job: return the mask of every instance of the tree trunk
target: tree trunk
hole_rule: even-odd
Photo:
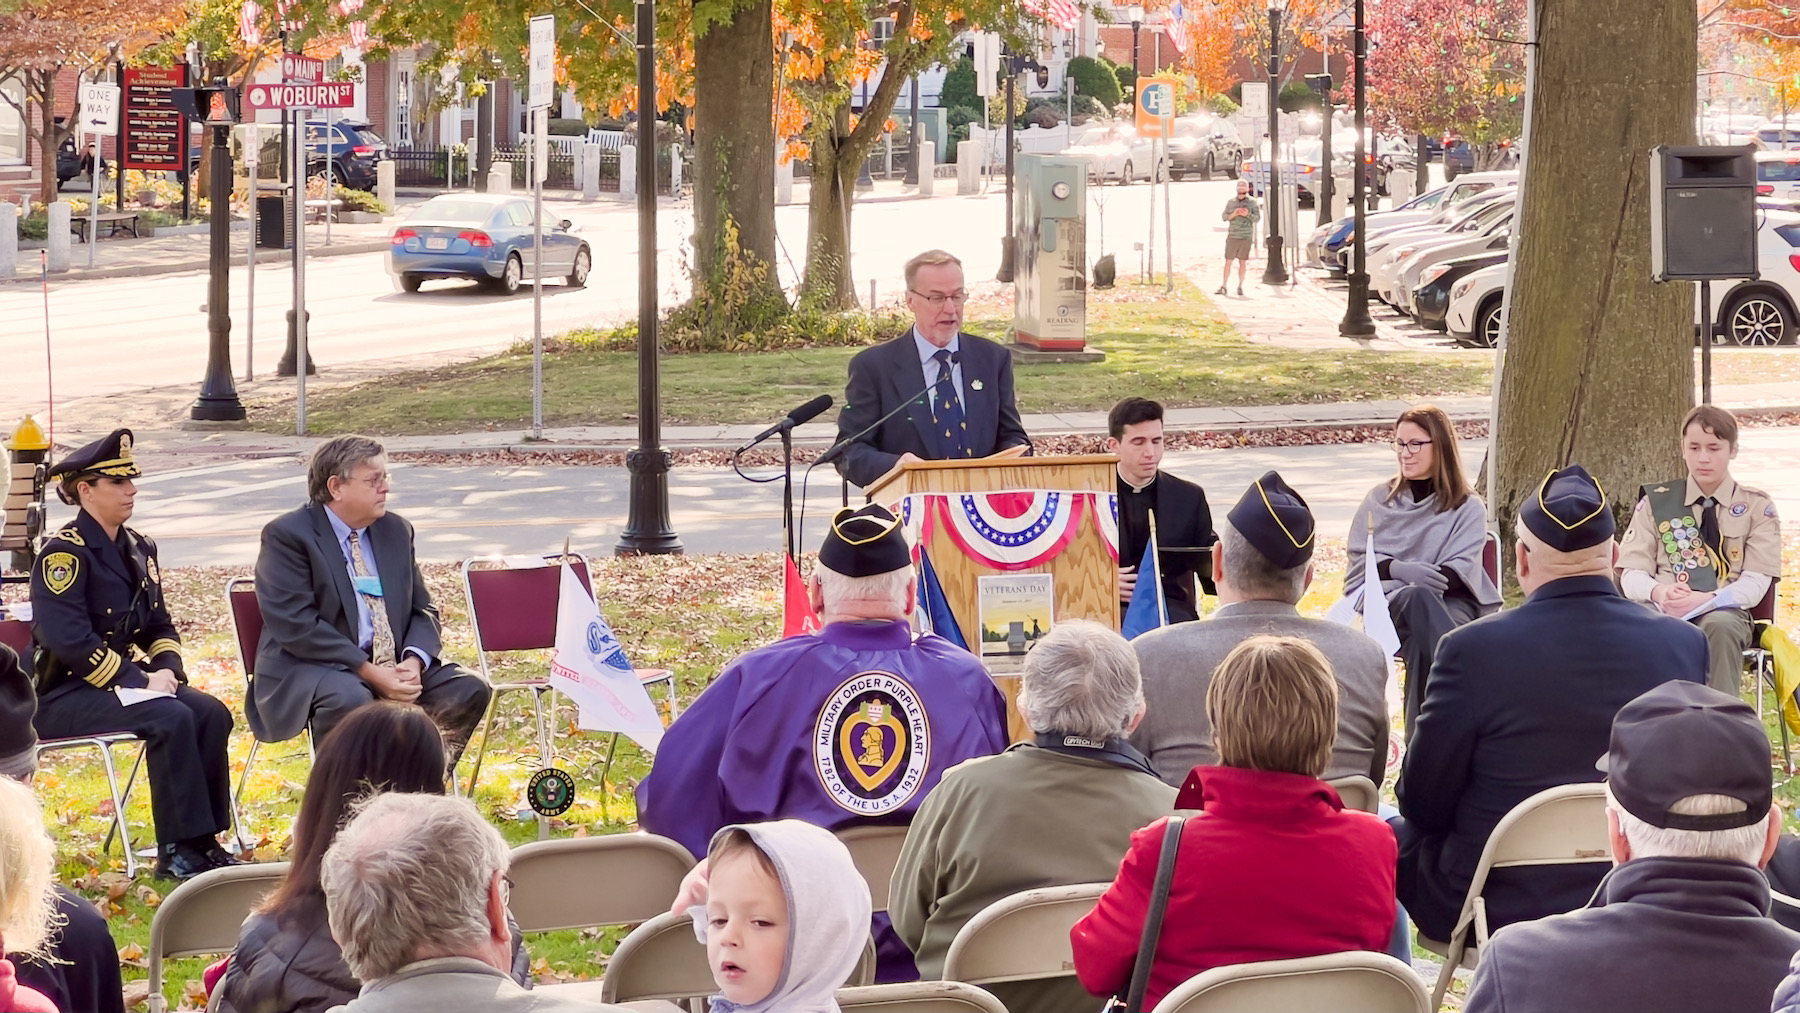
[[[837,127],[827,135],[813,139],[810,165],[811,177],[806,271],[800,293],[800,300],[819,309],[847,309],[857,304],[850,273],[850,230],[854,180],[862,158],[845,158],[843,146],[847,141],[848,108],[839,112]]]
[[[57,152],[67,132],[57,128],[55,123],[56,73],[55,69],[46,71],[26,71],[25,76],[27,83],[27,94],[36,96],[40,116],[40,124],[34,138],[38,143],[40,159],[40,199],[47,205],[57,199],[60,183],[57,173]],[[65,121],[67,128],[73,129],[77,113],[72,109]]]
[[[1687,283],[1655,285],[1650,279],[1648,150],[1658,144],[1693,144],[1697,31],[1693,0],[1538,0],[1540,23],[1537,79],[1532,90],[1528,164],[1518,228],[1517,267],[1498,415],[1494,504],[1504,534],[1509,535],[1518,506],[1551,469],[1579,462],[1606,488],[1619,520],[1632,507],[1639,484],[1680,475],[1677,426],[1693,400],[1694,292]],[[1632,53],[1629,60],[1595,59],[1594,53]]]
[[[695,123],[696,285],[717,277],[726,217],[737,223],[741,252],[768,266],[770,288],[780,288],[773,266],[775,261],[773,80],[774,64],[770,0],[752,0],[729,21],[714,23],[695,39]]]

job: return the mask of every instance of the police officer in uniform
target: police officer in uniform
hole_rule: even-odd
[[[1691,619],[1706,637],[1709,650],[1709,686],[1739,696],[1745,649],[1753,631],[1748,611],[1757,605],[1780,574],[1782,547],[1780,521],[1773,501],[1766,493],[1737,482],[1728,469],[1738,450],[1738,426],[1730,412],[1712,405],[1699,405],[1689,412],[1682,427],[1682,456],[1688,470],[1687,478],[1643,486],[1620,550],[1621,588],[1627,596],[1677,618]]]
[[[159,849],[155,875],[183,879],[235,862],[220,846],[216,835],[229,827],[231,816],[227,743],[234,722],[225,704],[186,683],[178,634],[164,603],[155,543],[124,525],[133,512],[138,467],[132,457],[132,431],[124,428],[63,458],[49,473],[63,501],[80,508],[76,518],[50,536],[31,574],[38,709],[34,723],[38,734],[47,739],[127,730],[145,739],[153,815]],[[149,689],[172,694],[127,706],[116,695],[120,688]]]

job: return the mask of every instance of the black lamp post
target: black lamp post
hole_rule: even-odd
[[[1132,44],[1132,66],[1134,78],[1133,92],[1135,97],[1136,86],[1135,79],[1140,73],[1140,31],[1145,18],[1144,8],[1140,5],[1133,5],[1126,9],[1133,31]]]
[[[1365,242],[1367,169],[1365,165],[1366,127],[1366,65],[1365,0],[1355,0],[1353,46],[1354,71],[1355,163],[1351,195],[1354,208],[1352,270],[1349,276],[1349,292],[1345,316],[1340,324],[1340,335],[1348,337],[1369,337],[1377,332],[1368,307],[1368,279]]]
[[[639,393],[639,446],[626,455],[630,481],[628,521],[615,548],[615,555],[682,553],[682,544],[670,525],[667,478],[672,456],[660,446],[660,396],[656,242],[656,217],[657,213],[654,0],[635,0],[638,101],[637,169],[639,294],[638,365]]]
[[[211,153],[209,187],[210,221],[209,275],[207,309],[209,340],[206,372],[199,396],[190,409],[190,418],[201,421],[237,421],[246,419],[246,411],[239,398],[232,376],[230,353],[229,283],[231,164],[228,141],[231,126],[237,119],[237,93],[219,78],[211,86],[177,90],[176,103],[211,128]]]
[[[1279,111],[1278,107],[1280,55],[1279,39],[1281,12],[1286,0],[1271,0],[1268,10],[1270,36],[1268,66],[1268,133],[1269,139],[1267,201],[1269,205],[1267,242],[1268,258],[1262,282],[1267,285],[1285,284],[1290,278],[1283,262],[1281,229],[1279,152]]]

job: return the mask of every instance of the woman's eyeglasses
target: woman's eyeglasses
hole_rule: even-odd
[[[1428,440],[1412,440],[1408,441],[1396,440],[1391,443],[1397,453],[1403,455],[1411,455],[1419,453],[1424,448],[1430,446],[1432,441]]]

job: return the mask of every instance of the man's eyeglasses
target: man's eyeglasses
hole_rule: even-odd
[[[970,295],[965,291],[961,291],[948,294],[928,294],[908,289],[910,293],[918,297],[934,308],[942,307],[946,302],[952,302],[958,306],[965,305]]]
[[[1424,448],[1430,446],[1432,441],[1428,439],[1405,441],[1395,440],[1392,445],[1398,454],[1405,455],[1417,454]]]
[[[389,472],[382,471],[370,476],[351,476],[349,481],[365,482],[375,489],[389,488],[391,476]]]

